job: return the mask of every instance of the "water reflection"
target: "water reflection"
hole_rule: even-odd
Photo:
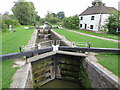
[[[77,83],[69,82],[71,81],[67,82],[69,81],[55,79],[55,80],[52,81],[40,87],[43,88],[80,88],[78,84]]]

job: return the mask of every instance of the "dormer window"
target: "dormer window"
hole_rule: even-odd
[[[81,17],[81,20],[83,20],[83,17]]]
[[[91,20],[94,20],[95,16],[91,16]]]

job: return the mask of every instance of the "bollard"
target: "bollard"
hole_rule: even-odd
[[[88,43],[88,47],[89,49],[91,45],[89,44],[91,43]]]
[[[20,52],[22,52],[22,46],[19,47]]]

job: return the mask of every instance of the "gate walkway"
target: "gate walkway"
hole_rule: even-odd
[[[92,37],[101,39],[106,40],[117,42],[120,42],[120,40],[116,40],[107,38],[96,36],[92,35],[79,32],[71,30],[64,28],[65,30],[69,31],[83,35]]]

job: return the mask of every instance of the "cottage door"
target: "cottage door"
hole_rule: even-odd
[[[85,24],[85,30],[87,28],[87,24]]]

